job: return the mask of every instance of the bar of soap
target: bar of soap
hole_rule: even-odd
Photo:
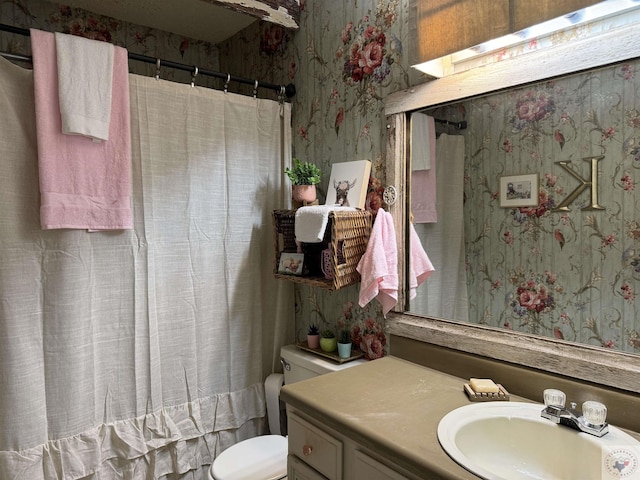
[[[499,388],[491,379],[487,379],[471,378],[470,383],[471,388],[477,393],[499,393]]]

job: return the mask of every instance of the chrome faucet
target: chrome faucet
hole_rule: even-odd
[[[541,416],[557,424],[564,425],[574,429],[580,431],[599,437],[604,436],[609,430],[606,421],[607,410],[605,405],[599,402],[591,401],[584,402],[582,406],[582,415],[577,409],[577,404],[571,401],[569,409],[565,407],[566,396],[562,391],[553,389],[546,389],[544,393],[545,408],[541,411]]]

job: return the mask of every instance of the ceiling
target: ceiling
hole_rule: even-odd
[[[257,20],[256,16],[238,12],[226,7],[203,0],[53,0],[57,3],[67,5],[132,23],[175,33],[187,37],[208,42],[213,44],[217,44],[227,39]]]

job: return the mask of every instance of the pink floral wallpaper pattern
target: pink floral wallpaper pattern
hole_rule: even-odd
[[[112,42],[137,53],[280,84],[295,83],[298,92],[293,99],[293,155],[319,165],[325,174],[319,193],[324,197],[332,163],[366,158],[374,162],[367,198],[367,207],[374,212],[383,205],[385,130],[384,99],[387,94],[409,86],[410,75],[404,53],[407,33],[408,2],[404,0],[343,2],[337,1],[301,0],[302,19],[299,31],[289,31],[268,23],[257,22],[227,41],[215,46],[196,40],[41,0],[9,0],[0,3],[0,21],[15,26],[70,33]],[[386,354],[386,338],[383,331],[384,319],[375,301],[362,310],[357,304],[358,290],[355,286],[331,294],[300,286],[297,291],[297,338],[303,338],[309,323],[316,322],[336,330],[348,322],[356,345],[363,339],[370,359]],[[0,50],[29,55],[29,39],[17,35],[1,34]],[[160,78],[187,83],[191,81],[189,73],[164,68]],[[134,74],[155,75],[155,66],[131,61],[130,69]],[[221,80],[198,78],[198,85],[222,88]],[[252,95],[252,86],[232,85],[230,91]],[[271,92],[259,91],[260,97],[275,98]],[[343,305],[350,305],[351,315],[344,315]]]
[[[47,31],[68,33],[113,43],[126,48],[131,52],[213,70],[219,70],[219,49],[211,44],[144,26],[132,24],[79,9],[40,0],[7,0],[0,2],[0,22],[23,28],[35,28]],[[20,54],[30,55],[30,42],[28,37],[4,33],[0,34],[0,50]],[[190,83],[191,79],[190,73],[162,67],[160,77],[164,79],[184,83]],[[155,75],[155,65],[130,60],[130,72],[145,75]],[[198,85],[220,88],[220,81],[209,77],[200,76],[197,81]]]
[[[246,48],[266,33],[265,25],[249,28],[222,46],[221,64],[223,69],[242,70],[248,75],[274,75],[279,78],[286,77],[295,82],[298,92],[293,99],[293,154],[298,158],[316,163],[325,174],[319,189],[321,201],[325,196],[332,163],[364,159],[370,159],[373,165],[367,198],[367,208],[374,212],[383,205],[382,195],[385,185],[386,120],[384,116],[384,99],[389,94],[418,82],[419,75],[410,73],[405,51],[408,33],[408,1],[393,0],[379,1],[371,0],[352,2],[337,1],[301,0],[301,29],[283,39],[282,57],[261,52],[261,62],[253,60],[246,53]],[[382,313],[376,300],[363,308],[358,306],[359,286],[352,286],[332,293],[296,285],[296,338],[304,340],[308,324],[315,323],[322,329],[330,328],[336,331],[346,328],[350,330],[354,344],[362,347],[368,359],[377,358],[387,353],[388,347]]]
[[[640,274],[637,172],[640,167],[640,108],[636,104],[638,64],[628,63],[603,71],[475,100],[437,113],[450,120],[467,119],[470,127],[467,133],[466,209],[471,209],[475,220],[467,222],[467,258],[472,316],[478,323],[520,330],[632,352],[640,348],[637,296]],[[383,99],[389,94],[426,80],[410,69],[406,52],[408,36],[408,0],[360,0],[353,2],[330,0],[301,0],[301,30],[288,31],[274,25],[258,22],[218,46],[39,0],[10,0],[0,3],[0,21],[17,26],[71,32],[111,41],[135,52],[276,83],[295,83],[298,92],[293,99],[293,155],[318,164],[326,175],[319,189],[323,197],[332,163],[366,158],[374,162],[366,205],[374,211],[383,206],[386,130]],[[364,308],[357,306],[358,286],[328,293],[305,287],[296,287],[297,338],[303,339],[308,323],[318,323],[327,328],[349,328],[357,345],[363,341],[370,359],[384,354],[387,347],[382,314],[375,301]],[[575,180],[554,163],[566,159],[584,173],[583,158],[590,155],[606,155],[599,165],[600,199],[605,212],[583,212],[584,196],[575,201],[569,213],[552,213],[552,209],[575,188]],[[498,177],[532,172],[540,174],[540,202],[536,208],[501,209],[498,205]],[[29,54],[28,38],[2,34],[0,49]],[[165,70],[161,77],[189,83],[189,73]],[[154,76],[155,66],[131,63],[133,72]],[[201,79],[209,86],[221,88],[220,81]],[[250,94],[250,86],[235,86],[238,92]]]
[[[640,87],[640,62],[634,61],[485,97],[438,109],[434,115],[455,120],[466,119],[470,128],[462,134],[466,137],[465,188],[465,233],[470,316],[473,322],[629,352],[640,352],[640,305],[638,301],[640,283],[640,198],[638,191],[640,120],[637,92]],[[498,201],[500,176],[536,173],[540,180],[538,204],[531,207],[501,208]],[[597,162],[597,202],[602,209],[590,209],[595,188],[587,188],[563,211],[555,211],[582,183],[557,162],[565,162],[582,179],[591,180],[591,158],[601,157]]]

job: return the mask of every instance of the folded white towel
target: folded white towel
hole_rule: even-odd
[[[55,32],[58,74],[58,90],[63,134],[87,136],[97,142],[108,140],[111,111],[114,50],[113,44]]]
[[[432,166],[432,159],[435,155],[435,145],[436,141],[435,122],[434,118],[425,114],[417,113],[411,117],[412,127],[411,135],[412,139],[412,151],[411,155],[412,165],[412,170],[417,171],[430,170]]]
[[[295,233],[296,241],[307,243],[318,243],[323,240],[328,220],[329,213],[333,211],[346,210],[357,210],[352,207],[338,207],[331,205],[315,205],[313,206],[304,206],[297,209],[295,219]]]

